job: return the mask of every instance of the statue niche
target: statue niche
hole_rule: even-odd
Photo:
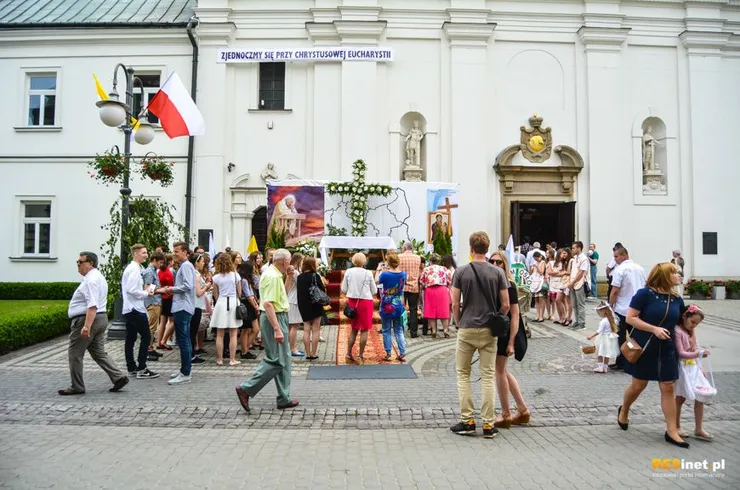
[[[424,180],[426,169],[426,120],[422,114],[415,112],[409,112],[402,117],[400,122],[401,130],[401,141],[402,161],[405,163],[402,171],[402,181],[420,182]]]
[[[666,127],[662,120],[656,117],[647,117],[642,124],[642,131],[641,154],[643,182],[643,195],[667,195],[666,177],[667,167],[667,157],[665,141],[666,135]]]

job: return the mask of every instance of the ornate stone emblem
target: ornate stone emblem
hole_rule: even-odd
[[[524,157],[528,160],[534,163],[542,163],[550,158],[552,150],[552,136],[550,127],[544,128],[541,127],[543,119],[536,114],[529,118],[530,127],[525,129],[524,125],[520,127],[521,133],[521,140],[520,149]]]

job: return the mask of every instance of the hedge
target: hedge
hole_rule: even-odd
[[[79,282],[0,282],[0,300],[70,300],[74,292],[79,285]]]
[[[4,353],[53,338],[69,331],[70,321],[67,315],[67,307],[63,305],[58,305],[45,310],[37,310],[10,315],[0,320],[0,355]]]

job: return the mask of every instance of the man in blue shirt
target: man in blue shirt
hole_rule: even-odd
[[[195,285],[196,271],[188,259],[189,251],[188,243],[183,242],[176,242],[173,247],[174,253],[174,258],[180,265],[175,278],[175,286],[169,288],[173,295],[172,313],[174,317],[176,336],[181,358],[181,369],[170,376],[169,384],[173,385],[191,382],[192,345],[190,339],[190,323],[195,310]]]

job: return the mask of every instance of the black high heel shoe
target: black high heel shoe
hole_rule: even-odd
[[[667,442],[674,445],[679,447],[688,449],[691,445],[689,443],[684,441],[682,442],[677,441],[670,437],[668,433],[666,432],[665,431],[664,437],[666,442]]]
[[[619,420],[619,419],[621,412],[622,407],[621,405],[618,409],[618,417],[617,421],[620,428],[625,431],[628,430],[628,423],[621,423]]]

